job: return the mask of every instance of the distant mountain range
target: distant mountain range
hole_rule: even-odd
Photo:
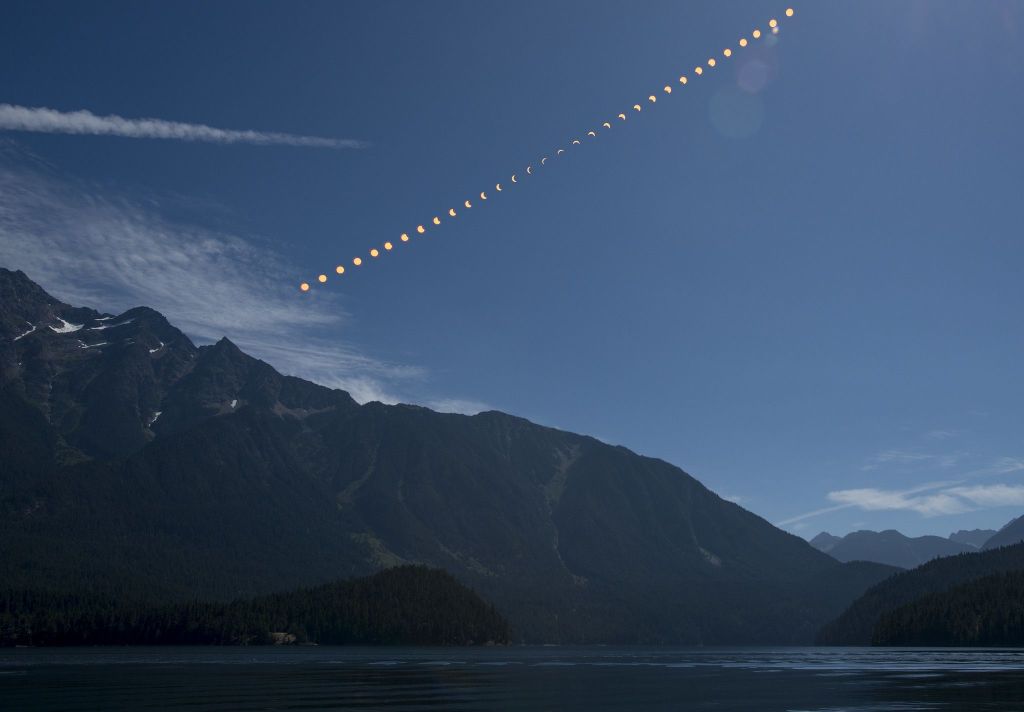
[[[445,570],[495,604],[510,623],[514,640],[546,642],[803,643],[866,589],[894,572],[893,567],[862,562],[844,564],[717,495],[674,465],[495,411],[468,417],[408,405],[358,404],[346,393],[281,374],[224,339],[200,348],[156,311],[141,306],[116,315],[63,304],[19,272],[0,269],[0,579],[5,587],[172,601],[195,598],[227,600],[359,576],[402,564],[421,564]]]
[[[812,546],[842,562],[857,561],[870,561],[910,569],[936,558],[1001,546],[1024,540],[1024,517],[1010,523],[1000,531],[979,529],[957,531],[948,537],[932,536],[908,537],[895,530],[876,531],[862,530],[838,537],[823,531],[809,541]]]

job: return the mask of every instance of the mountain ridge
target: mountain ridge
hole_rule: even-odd
[[[727,502],[672,464],[492,410],[472,416],[439,413],[417,406],[356,403],[348,393],[280,374],[269,365],[243,353],[227,338],[200,348],[153,310],[141,308],[113,316],[60,303],[20,274],[0,269],[0,444],[18,465],[0,481],[0,505],[7,510],[0,532],[0,575],[19,587],[68,584],[89,590],[160,592],[167,597],[232,598],[367,574],[404,563],[445,569],[496,604],[522,640],[550,642],[803,642],[865,588],[893,572],[888,566],[841,564],[734,503]]]
[[[932,535],[908,537],[895,530],[874,531],[859,530],[838,538],[823,531],[810,541],[811,545],[838,560],[844,562],[859,560],[885,564],[905,569],[911,569],[935,558],[977,550],[976,546],[967,543]]]

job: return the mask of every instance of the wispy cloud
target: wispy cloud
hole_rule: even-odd
[[[982,508],[1005,506],[1024,506],[1024,485],[993,484],[964,487],[956,487],[946,491],[952,495],[967,500],[977,507]]]
[[[928,440],[947,440],[958,436],[959,432],[954,430],[938,429],[937,429],[926,432],[923,437]]]
[[[955,514],[967,511],[973,508],[948,490],[927,494],[915,494],[911,491],[895,491],[870,488],[861,488],[829,492],[828,499],[841,505],[855,507],[864,511],[904,510],[916,512],[925,516],[933,516],[945,514]]]
[[[64,112],[49,108],[20,106],[3,103],[0,107],[0,130],[69,134],[104,135],[134,138],[166,139],[220,143],[224,144],[241,143],[261,145],[280,145],[337,149],[365,148],[365,143],[358,140],[308,136],[266,131],[222,129],[201,124],[185,123],[152,118],[132,119],[114,115],[99,116],[86,110]]]
[[[1004,484],[964,485],[965,481],[986,477],[1004,475],[1024,471],[1024,458],[1000,457],[985,466],[968,471],[953,481],[929,482],[910,489],[892,490],[868,487],[830,491],[826,498],[834,504],[800,514],[778,522],[776,526],[788,526],[829,513],[854,508],[864,511],[912,511],[927,517],[968,512],[980,509],[1024,505],[1024,484]]]
[[[869,458],[861,469],[865,471],[875,470],[883,466],[888,466],[944,468],[954,467],[960,461],[962,454],[958,453],[939,454],[895,449],[889,449],[881,452]]]
[[[245,350],[285,372],[349,391],[357,400],[395,402],[425,376],[422,368],[375,359],[340,337],[349,318],[339,297],[326,292],[300,300],[287,286],[295,271],[279,253],[252,237],[244,239],[235,234],[167,219],[152,206],[153,201],[134,200],[86,185],[55,178],[45,170],[5,161],[0,151],[0,265],[21,269],[54,295],[70,303],[114,311],[145,304],[163,312],[171,322],[199,341],[213,341],[225,335]]]
[[[467,399],[448,398],[427,401],[425,405],[430,408],[440,412],[464,414],[465,415],[473,415],[485,411],[494,409],[486,403],[479,401]]]

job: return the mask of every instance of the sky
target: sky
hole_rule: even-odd
[[[225,336],[284,371],[348,390],[360,401],[417,402],[445,411],[501,410],[671,461],[722,495],[798,535],[895,527],[910,535],[999,526],[1024,512],[1024,279],[1021,201],[1024,183],[1024,2],[911,0],[811,3],[729,2],[115,2],[91,3],[6,0],[0,25],[0,266],[22,269],[61,299],[113,312],[141,303],[157,308],[201,344]],[[355,270],[351,259],[441,215],[442,226]],[[509,189],[509,177],[592,129],[601,133]],[[781,33],[739,50],[737,41],[776,16]],[[607,132],[600,125],[639,101],[645,109]],[[332,278],[303,295],[296,286],[322,272]],[[692,69],[713,55],[719,64],[695,81]],[[445,217],[469,197],[474,208]]]

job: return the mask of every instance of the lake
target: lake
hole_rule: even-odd
[[[0,708],[6,710],[82,710],[153,709],[226,710],[501,710],[536,712],[542,710],[714,710],[720,712],[825,712],[883,710],[1024,710],[1024,649],[716,648],[519,647],[507,648],[396,648],[290,647],[286,648],[84,648],[0,650]]]

